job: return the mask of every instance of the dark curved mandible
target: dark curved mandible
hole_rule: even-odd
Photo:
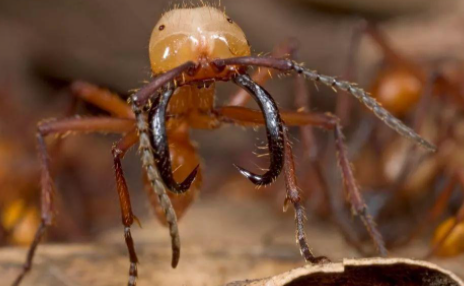
[[[169,88],[165,91],[163,91],[151,108],[149,114],[150,134],[151,132],[150,140],[153,148],[153,152],[158,170],[163,181],[166,186],[171,192],[180,194],[185,192],[189,189],[197,174],[199,166],[198,164],[182,183],[177,183],[173,177],[171,160],[166,131],[166,112],[168,104],[174,92],[174,88]]]
[[[235,83],[249,92],[258,104],[264,116],[268,141],[268,146],[270,157],[270,163],[269,170],[262,175],[258,175],[250,172],[240,167],[236,166],[240,172],[256,185],[267,185],[273,182],[278,177],[282,170],[284,162],[284,149],[283,124],[276,104],[269,93],[263,88],[252,80],[248,75],[244,74],[245,75],[237,75],[234,79]]]

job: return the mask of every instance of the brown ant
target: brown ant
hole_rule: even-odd
[[[399,240],[397,236],[390,244],[394,246],[405,244],[415,237],[442,215],[455,189],[464,186],[464,168],[461,157],[462,136],[459,130],[462,123],[462,115],[464,100],[464,87],[461,82],[464,75],[464,64],[454,61],[442,60],[426,64],[410,58],[394,48],[385,34],[374,22],[361,21],[353,34],[352,40],[349,70],[353,70],[354,53],[362,35],[369,37],[380,49],[384,57],[384,63],[374,77],[371,87],[372,96],[394,115],[409,120],[415,129],[430,133],[439,151],[432,156],[427,157],[417,153],[410,144],[406,145],[380,130],[381,126],[373,129],[365,144],[355,143],[363,147],[364,154],[359,154],[359,162],[367,161],[369,150],[380,150],[376,157],[380,159],[380,164],[375,163],[380,169],[367,173],[376,175],[367,178],[378,189],[386,186],[391,191],[377,218],[381,220],[383,216],[391,220],[390,206],[398,210],[398,199],[419,201],[421,196],[433,197],[432,190],[439,194],[426,216],[421,216],[419,226],[411,231],[406,238]],[[437,228],[432,246],[427,256],[456,254],[463,251],[462,239],[464,223],[464,203],[457,202],[458,209],[453,217],[446,220]],[[346,99],[339,102],[340,116],[348,111]],[[359,170],[363,171],[362,163],[356,164]],[[437,188],[436,182],[441,182],[442,188]],[[372,169],[372,165],[368,164],[364,168]]]
[[[112,148],[115,173],[124,229],[124,235],[130,258],[129,285],[135,285],[138,261],[130,229],[135,219],[131,206],[129,193],[122,167],[121,161],[127,150],[138,142],[143,166],[152,189],[152,196],[156,196],[170,232],[172,247],[172,267],[177,267],[180,255],[180,240],[177,222],[177,215],[172,201],[184,200],[186,195],[197,192],[201,183],[199,160],[189,138],[189,129],[216,129],[225,124],[235,124],[243,126],[265,126],[267,135],[270,163],[268,170],[263,174],[257,174],[237,166],[238,170],[254,184],[260,186],[268,185],[275,181],[284,169],[287,189],[286,202],[291,202],[295,209],[295,219],[297,227],[297,239],[302,254],[307,262],[316,263],[325,258],[313,256],[307,244],[303,229],[304,215],[293,171],[291,146],[286,134],[288,126],[313,126],[333,131],[336,143],[336,149],[346,192],[355,214],[359,215],[372,237],[378,251],[384,256],[386,251],[382,240],[360,194],[347,156],[341,126],[337,117],[327,113],[314,113],[287,111],[280,111],[270,94],[247,74],[247,67],[252,66],[273,69],[285,74],[294,73],[315,82],[319,82],[336,90],[345,91],[358,99],[386,124],[403,136],[407,137],[430,150],[435,150],[434,146],[426,141],[383,108],[363,90],[348,82],[320,74],[286,58],[251,56],[249,43],[240,27],[221,10],[208,6],[185,9],[174,9],[164,14],[154,28],[150,39],[149,52],[151,66],[154,78],[130,97],[130,107],[116,95],[83,82],[76,82],[72,87],[76,96],[110,113],[108,117],[69,118],[39,122],[37,136],[40,162],[42,167],[41,185],[42,212],[41,223],[29,251],[22,271],[13,284],[17,286],[31,267],[34,253],[47,228],[54,221],[54,185],[49,170],[50,163],[44,138],[50,135],[56,135],[72,132],[97,133],[120,133],[125,134]],[[253,110],[240,105],[219,107],[214,106],[215,86],[218,81],[231,81],[248,92],[257,103],[261,110]],[[190,196],[181,205],[185,206],[195,196]]]

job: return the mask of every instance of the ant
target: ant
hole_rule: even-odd
[[[250,46],[242,29],[220,9],[208,6],[191,8],[177,8],[165,13],[154,27],[149,44],[149,57],[154,78],[130,97],[129,105],[116,95],[87,83],[77,82],[71,86],[75,96],[108,112],[112,116],[102,117],[76,117],[38,122],[37,140],[40,164],[42,168],[41,180],[42,218],[34,240],[30,247],[23,269],[12,285],[18,285],[30,269],[35,251],[43,235],[54,219],[54,184],[49,171],[50,162],[44,137],[72,132],[89,133],[117,133],[125,135],[113,145],[112,151],[125,240],[129,254],[130,264],[128,285],[135,285],[138,261],[131,232],[132,223],[137,220],[132,211],[129,192],[121,162],[127,150],[138,142],[141,157],[147,181],[151,187],[151,194],[157,198],[169,230],[172,248],[172,267],[176,268],[180,257],[180,238],[177,223],[177,216],[173,203],[199,190],[201,183],[201,171],[198,157],[189,137],[189,128],[215,130],[225,124],[236,124],[242,126],[264,126],[266,130],[270,160],[268,169],[262,174],[257,174],[236,165],[237,170],[257,186],[265,186],[274,182],[284,170],[287,189],[285,204],[292,203],[294,207],[297,239],[302,256],[310,263],[325,261],[325,257],[315,257],[307,245],[303,226],[304,216],[294,172],[292,149],[287,135],[287,126],[313,126],[333,131],[338,159],[347,195],[352,205],[353,213],[359,215],[372,237],[378,251],[384,256],[386,251],[382,240],[359,192],[347,154],[341,124],[336,116],[326,113],[280,111],[269,93],[248,75],[247,68],[251,66],[273,69],[283,74],[294,73],[315,82],[319,82],[336,90],[346,91],[358,99],[386,124],[400,134],[432,151],[436,148],[425,140],[382,107],[363,90],[348,82],[310,70],[288,58],[251,56]],[[232,82],[246,91],[259,106],[259,110],[250,109],[240,105],[218,107],[214,105],[216,82]]]
[[[370,149],[379,150],[381,161],[379,173],[368,179],[376,184],[376,188],[386,186],[391,190],[377,218],[386,217],[391,218],[389,206],[398,207],[397,199],[420,200],[420,196],[432,197],[431,190],[439,194],[425,218],[421,217],[421,222],[417,228],[412,230],[405,240],[391,243],[395,245],[407,243],[427,226],[436,221],[445,210],[452,195],[457,186],[464,187],[464,175],[462,161],[459,155],[462,151],[459,127],[462,121],[462,107],[464,103],[464,87],[461,80],[464,75],[463,64],[447,61],[438,61],[431,65],[426,65],[416,60],[411,59],[393,48],[384,32],[374,23],[363,20],[353,33],[349,63],[353,64],[354,53],[362,35],[368,36],[380,49],[384,56],[384,63],[374,78],[371,88],[372,96],[394,115],[411,122],[415,129],[429,133],[438,147],[439,152],[428,158],[414,151],[413,146],[404,144],[382,131],[377,128],[371,129],[370,135],[365,137],[373,140],[355,144],[363,147],[364,152]],[[462,236],[464,223],[464,202],[459,205],[454,218],[448,219],[437,228],[432,245],[427,257],[448,253],[456,253],[462,250],[462,244],[457,237]],[[346,113],[348,109],[346,99],[340,101],[337,109]],[[359,153],[361,161],[363,155]],[[350,66],[351,73],[354,68]]]

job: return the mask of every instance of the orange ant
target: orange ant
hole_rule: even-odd
[[[383,53],[385,63],[375,77],[371,88],[372,94],[382,105],[394,115],[411,121],[415,130],[423,130],[430,133],[440,150],[430,158],[416,154],[411,154],[413,146],[399,145],[398,139],[392,142],[386,139],[384,132],[373,132],[374,139],[369,141],[382,145],[376,149],[382,151],[380,155],[382,168],[377,174],[384,174],[369,179],[378,185],[388,185],[392,191],[379,215],[378,219],[387,214],[389,204],[397,206],[397,199],[410,197],[405,192],[420,194],[430,196],[430,191],[426,195],[423,189],[431,191],[434,186],[433,181],[444,182],[443,188],[425,219],[421,218],[421,223],[407,238],[393,244],[402,244],[408,242],[425,228],[436,220],[444,211],[456,186],[464,186],[464,168],[460,154],[463,150],[459,147],[462,137],[459,131],[459,127],[462,121],[462,107],[464,103],[464,87],[461,82],[464,75],[463,66],[458,64],[436,66],[424,65],[407,57],[394,49],[382,31],[373,23],[363,21],[353,35],[352,48],[353,53],[362,35],[366,35],[374,41]],[[464,223],[464,201],[455,214],[455,218],[449,219],[442,223],[436,232],[432,248],[426,256],[444,253],[456,253],[463,250],[463,245],[457,237],[462,236]],[[338,110],[346,112],[346,101],[339,103]],[[381,134],[384,140],[374,140]],[[390,220],[392,215],[388,214]],[[349,56],[354,57],[354,53]]]
[[[172,267],[177,267],[180,255],[180,240],[177,222],[177,215],[172,201],[183,200],[185,195],[199,190],[201,182],[199,160],[189,138],[189,128],[215,130],[225,124],[235,124],[243,126],[265,126],[271,163],[265,174],[256,174],[237,166],[238,170],[254,184],[258,186],[268,185],[275,181],[284,169],[287,191],[286,203],[291,202],[295,209],[296,232],[300,250],[306,261],[316,263],[326,258],[314,256],[307,244],[303,228],[304,214],[297,189],[292,160],[293,156],[287,134],[287,126],[314,126],[333,131],[340,166],[347,194],[355,214],[359,215],[372,237],[378,251],[384,255],[386,251],[382,240],[360,194],[347,156],[341,126],[337,117],[327,113],[316,113],[280,111],[270,94],[247,74],[247,67],[254,66],[272,69],[284,74],[295,73],[315,82],[320,82],[336,90],[346,91],[358,99],[386,124],[402,135],[433,151],[434,147],[383,108],[363,90],[348,82],[320,74],[306,68],[292,60],[285,58],[251,56],[250,46],[241,28],[220,9],[205,7],[175,9],[165,13],[154,27],[149,44],[150,62],[154,78],[130,97],[130,107],[116,95],[83,82],[74,83],[72,88],[76,96],[109,112],[111,116],[106,117],[70,118],[39,122],[37,136],[40,162],[42,167],[41,185],[42,191],[42,220],[28,254],[22,271],[12,285],[18,285],[25,275],[30,270],[34,253],[47,227],[53,223],[54,215],[53,202],[55,189],[49,170],[50,163],[44,138],[48,136],[74,132],[120,133],[125,134],[112,148],[115,173],[124,229],[124,235],[130,258],[129,285],[135,285],[138,261],[130,229],[135,219],[132,211],[129,193],[122,167],[121,161],[127,150],[138,142],[147,181],[151,187],[151,196],[156,196],[170,232],[172,248]],[[255,110],[239,106],[216,107],[214,103],[216,82],[231,81],[248,92],[261,109]],[[184,206],[195,197],[190,196]]]

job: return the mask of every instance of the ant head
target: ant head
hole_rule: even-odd
[[[214,7],[203,6],[203,7],[180,9],[174,9],[164,14],[155,26],[150,39],[149,48],[149,52],[151,67],[154,74],[162,73],[174,68],[188,61],[192,61],[199,64],[200,72],[203,76],[211,75],[213,71],[209,63],[215,59],[250,55],[250,48],[244,33],[238,25],[233,21],[222,11]]]

